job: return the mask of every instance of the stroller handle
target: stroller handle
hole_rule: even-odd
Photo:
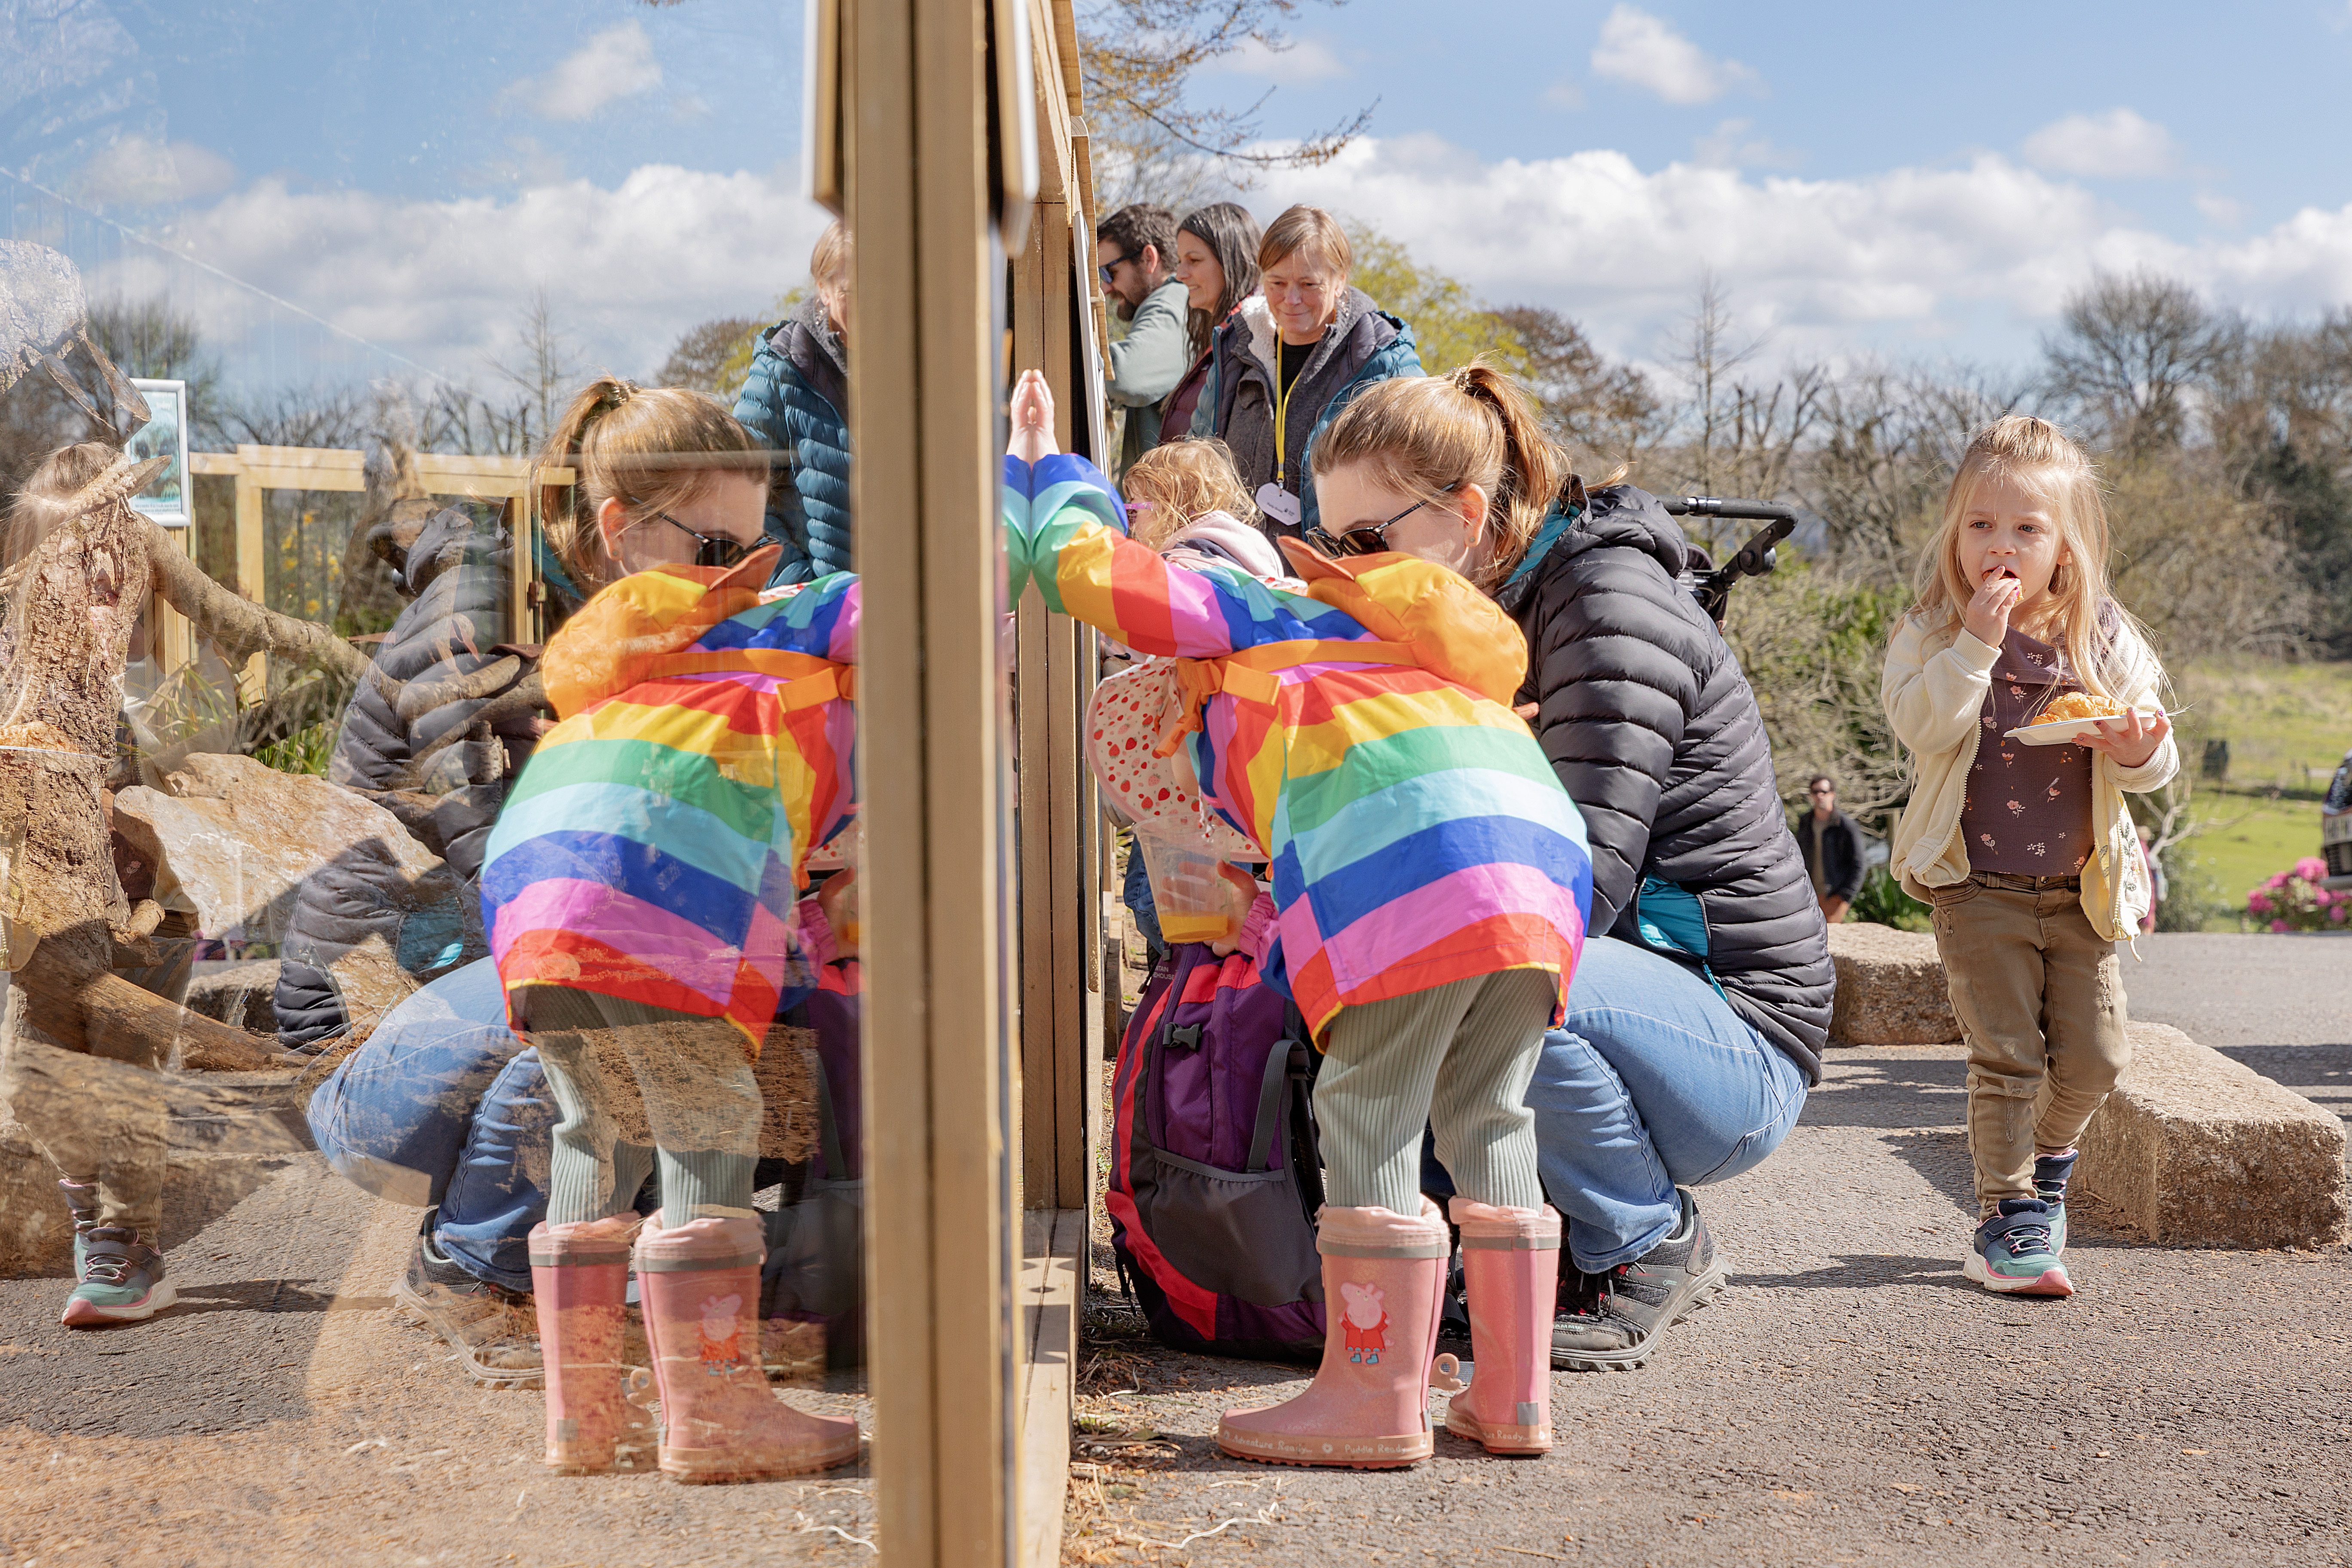
[[[1691,584],[1692,592],[1711,618],[1721,625],[1727,608],[1728,593],[1740,577],[1770,574],[1777,563],[1776,545],[1793,531],[1799,518],[1794,509],[1783,504],[1748,499],[1690,496],[1661,500],[1669,514],[1765,521],[1767,526],[1755,533],[1724,565],[1696,575]]]

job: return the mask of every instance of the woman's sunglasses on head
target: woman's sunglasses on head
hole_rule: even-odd
[[[1418,501],[1381,523],[1349,529],[1336,535],[1318,526],[1307,533],[1308,542],[1328,555],[1363,555],[1387,551],[1386,534],[1389,530],[1431,502],[1425,500]],[[1458,486],[1458,482],[1443,487],[1440,495],[1451,495]]]

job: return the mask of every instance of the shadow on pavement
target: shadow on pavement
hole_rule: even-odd
[[[1902,1129],[1957,1128],[1964,1124],[1966,1063],[1954,1057],[1885,1055],[1861,1059],[1832,1050],[1824,1057],[1824,1080],[1811,1092],[1799,1121],[1806,1126]]]
[[[1980,1288],[1965,1279],[1958,1255],[1938,1258],[1872,1254],[1843,1255],[1836,1265],[1790,1274],[1734,1274],[1727,1277],[1731,1286],[1761,1289],[1856,1289],[1879,1287],[1927,1286],[1981,1294]]]

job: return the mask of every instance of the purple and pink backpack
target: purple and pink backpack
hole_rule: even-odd
[[[1120,1276],[1141,1305],[1155,1338],[1175,1349],[1238,1357],[1313,1363],[1322,1352],[1326,1321],[1313,1217],[1323,1203],[1321,1170],[1308,1094],[1317,1060],[1297,1012],[1242,953],[1219,959],[1205,943],[1175,945],[1148,986],[1121,1043],[1115,1079],[1113,1163],[1107,1196]]]

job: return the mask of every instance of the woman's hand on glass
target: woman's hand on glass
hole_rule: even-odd
[[[1013,391],[1008,407],[1012,430],[1007,455],[1032,464],[1059,450],[1055,433],[1055,413],[1053,395],[1041,371],[1033,369],[1023,372]]]

